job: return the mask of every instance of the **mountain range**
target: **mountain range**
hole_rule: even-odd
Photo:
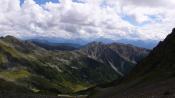
[[[54,43],[43,40],[36,40],[32,39],[34,40],[28,40],[33,43],[34,43],[34,44],[39,46],[47,50],[51,50],[56,51],[60,50],[61,51],[70,51],[75,50],[81,47],[82,46],[78,44],[66,43]]]
[[[153,96],[157,98],[168,98],[172,96],[173,97],[175,93],[175,84],[174,86],[175,77],[174,79],[175,73],[175,46],[175,29],[173,29],[171,34],[169,34],[165,40],[160,42],[150,53],[149,55],[139,62],[131,72],[120,80],[118,81],[113,82],[112,84],[108,84],[109,86],[104,87],[100,86],[93,89],[92,97],[90,98],[124,98],[127,96],[132,96],[135,98],[141,98],[145,96],[150,97],[148,96]]]
[[[16,92],[32,93],[43,94],[63,94],[74,93],[91,88],[96,86],[96,85],[109,83],[115,80],[117,80],[127,75],[135,66],[138,62],[149,54],[150,50],[136,47],[131,45],[115,43],[110,44],[106,44],[99,42],[93,42],[80,47],[78,46],[72,48],[74,49],[66,48],[68,50],[63,51],[65,46],[68,47],[73,47],[69,44],[59,44],[51,45],[47,43],[42,43],[38,41],[37,42],[20,40],[12,36],[0,37],[0,77],[1,81],[0,88],[1,91]]]
[[[101,42],[106,44],[115,43],[115,42],[118,43],[131,44],[135,46],[144,48],[148,49],[152,49],[157,45],[159,41],[157,40],[149,40],[133,39],[117,39],[113,40],[108,38],[102,38],[100,37],[96,39],[83,39],[79,38],[75,39],[57,38],[53,37],[37,37],[35,38],[23,38],[23,40],[28,40],[36,42],[44,43],[48,43],[52,45],[55,44],[66,44],[64,43],[69,44],[73,44],[74,46],[72,47],[79,46],[83,46],[89,43],[94,42]]]

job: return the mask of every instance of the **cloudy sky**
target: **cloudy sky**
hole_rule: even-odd
[[[114,40],[123,39],[130,39],[153,40],[161,40],[165,38],[171,31],[175,24],[175,0],[58,0],[0,0],[0,35],[3,36],[7,35],[11,35],[22,38],[25,37],[50,37],[72,39],[91,39],[106,38]]]

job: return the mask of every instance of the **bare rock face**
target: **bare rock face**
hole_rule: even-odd
[[[149,54],[149,50],[142,48],[137,47],[130,45],[116,43],[108,44],[104,44],[100,42],[93,42],[83,47],[85,48],[80,49],[80,52],[86,55],[89,55],[87,56],[96,60],[111,66],[113,69],[121,74],[123,74],[122,76],[128,73],[134,66],[138,62]]]

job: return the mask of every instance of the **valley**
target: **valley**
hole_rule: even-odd
[[[101,42],[93,42],[88,44],[72,50],[61,50],[64,48],[56,48],[53,50],[46,48],[47,44],[42,43],[42,46],[38,45],[39,42],[36,44],[31,41],[27,41],[18,39],[12,36],[0,37],[0,78],[1,79],[0,90],[4,92],[15,93],[20,93],[28,95],[35,94],[47,95],[51,95],[66,98],[82,97],[99,98],[123,98],[125,96],[135,96],[139,98],[140,96],[144,97],[149,96],[172,96],[174,93],[174,84],[173,86],[174,78],[174,45],[175,32],[174,28],[172,32],[164,41],[160,42],[150,53],[150,50],[133,46],[133,45],[117,43],[105,44]],[[60,47],[66,47],[70,44],[62,45],[56,44]]]
[[[75,50],[68,50],[64,51],[60,50],[54,50],[46,49],[33,43],[30,41],[24,41],[16,38],[12,36],[8,36],[0,38],[0,64],[1,62],[0,69],[0,78],[4,81],[3,83],[12,84],[22,89],[18,89],[12,87],[12,92],[23,92],[20,90],[25,89],[26,93],[47,94],[51,95],[64,94],[69,94],[76,93],[80,91],[85,90],[100,84],[104,84],[109,83],[115,80],[119,79],[128,73],[135,65],[142,58],[148,55],[149,50],[143,48],[139,48],[131,45],[119,44],[115,43],[111,44],[105,44],[98,42],[94,42],[90,43],[85,46]],[[0,87],[1,90],[6,91],[11,87]]]

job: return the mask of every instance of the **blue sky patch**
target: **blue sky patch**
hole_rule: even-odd
[[[38,4],[43,4],[47,2],[59,3],[58,2],[60,1],[58,0],[33,0]],[[24,3],[24,0],[20,0],[20,5]]]
[[[139,25],[135,20],[133,17],[127,15],[123,15],[122,19],[129,22],[131,24],[137,26]]]

